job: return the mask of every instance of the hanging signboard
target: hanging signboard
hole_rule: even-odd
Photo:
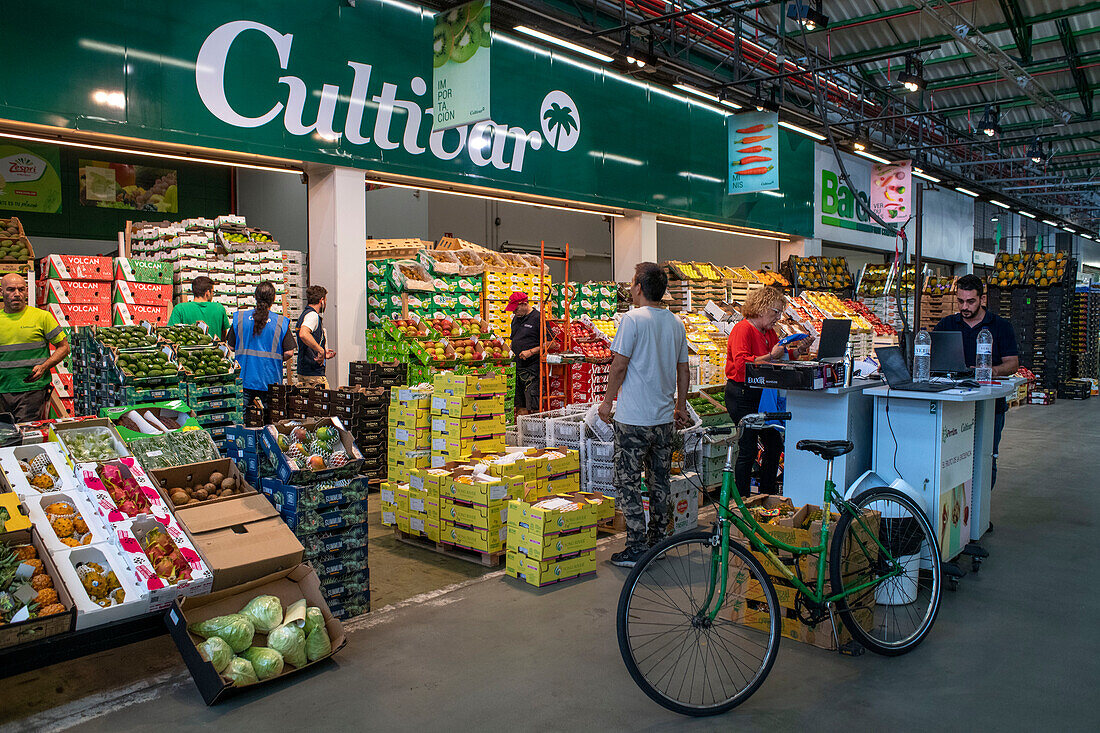
[[[60,213],[62,202],[60,174],[60,153],[57,147],[48,145],[0,144],[0,208],[27,212],[48,213]]]
[[[870,204],[871,210],[889,224],[904,224],[912,215],[912,160],[906,160],[888,164],[874,163],[872,169],[872,178],[870,194]]]
[[[474,0],[450,10],[436,14],[433,35],[433,131],[445,130],[490,119],[490,55],[491,51],[490,0]]]
[[[779,140],[778,112],[750,111],[731,116],[727,120],[729,140],[729,194],[779,190]]]

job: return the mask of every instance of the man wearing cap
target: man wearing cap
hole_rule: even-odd
[[[511,349],[515,357],[517,378],[515,401],[516,413],[521,415],[540,411],[539,392],[540,361],[539,356],[543,347],[540,330],[540,314],[530,304],[527,294],[522,292],[512,292],[505,310],[514,313],[511,325]]]
[[[0,277],[0,293],[3,297],[3,309],[0,313],[0,412],[11,412],[16,422],[25,422],[43,419],[51,381],[50,370],[69,354],[69,344],[65,334],[51,312],[28,306],[28,284],[21,275],[12,273]],[[51,356],[48,344],[53,344],[56,348]]]

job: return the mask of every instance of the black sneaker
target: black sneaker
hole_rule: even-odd
[[[648,548],[626,548],[623,551],[613,554],[610,559],[611,564],[621,567],[633,568],[639,559],[648,552]]]

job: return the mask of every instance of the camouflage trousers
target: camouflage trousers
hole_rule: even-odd
[[[675,432],[673,423],[651,426],[635,426],[614,422],[615,447],[614,456],[614,485],[618,492],[617,506],[623,511],[626,525],[628,549],[643,549],[653,545],[672,534],[673,514],[670,498],[670,473],[673,439]],[[645,470],[650,519],[647,526],[642,503],[641,482],[643,470]]]

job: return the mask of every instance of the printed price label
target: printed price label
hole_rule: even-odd
[[[930,356],[931,350],[930,345],[916,345],[914,351],[915,356]]]
[[[992,344],[983,344],[979,342],[976,346],[976,354],[992,354]]]

